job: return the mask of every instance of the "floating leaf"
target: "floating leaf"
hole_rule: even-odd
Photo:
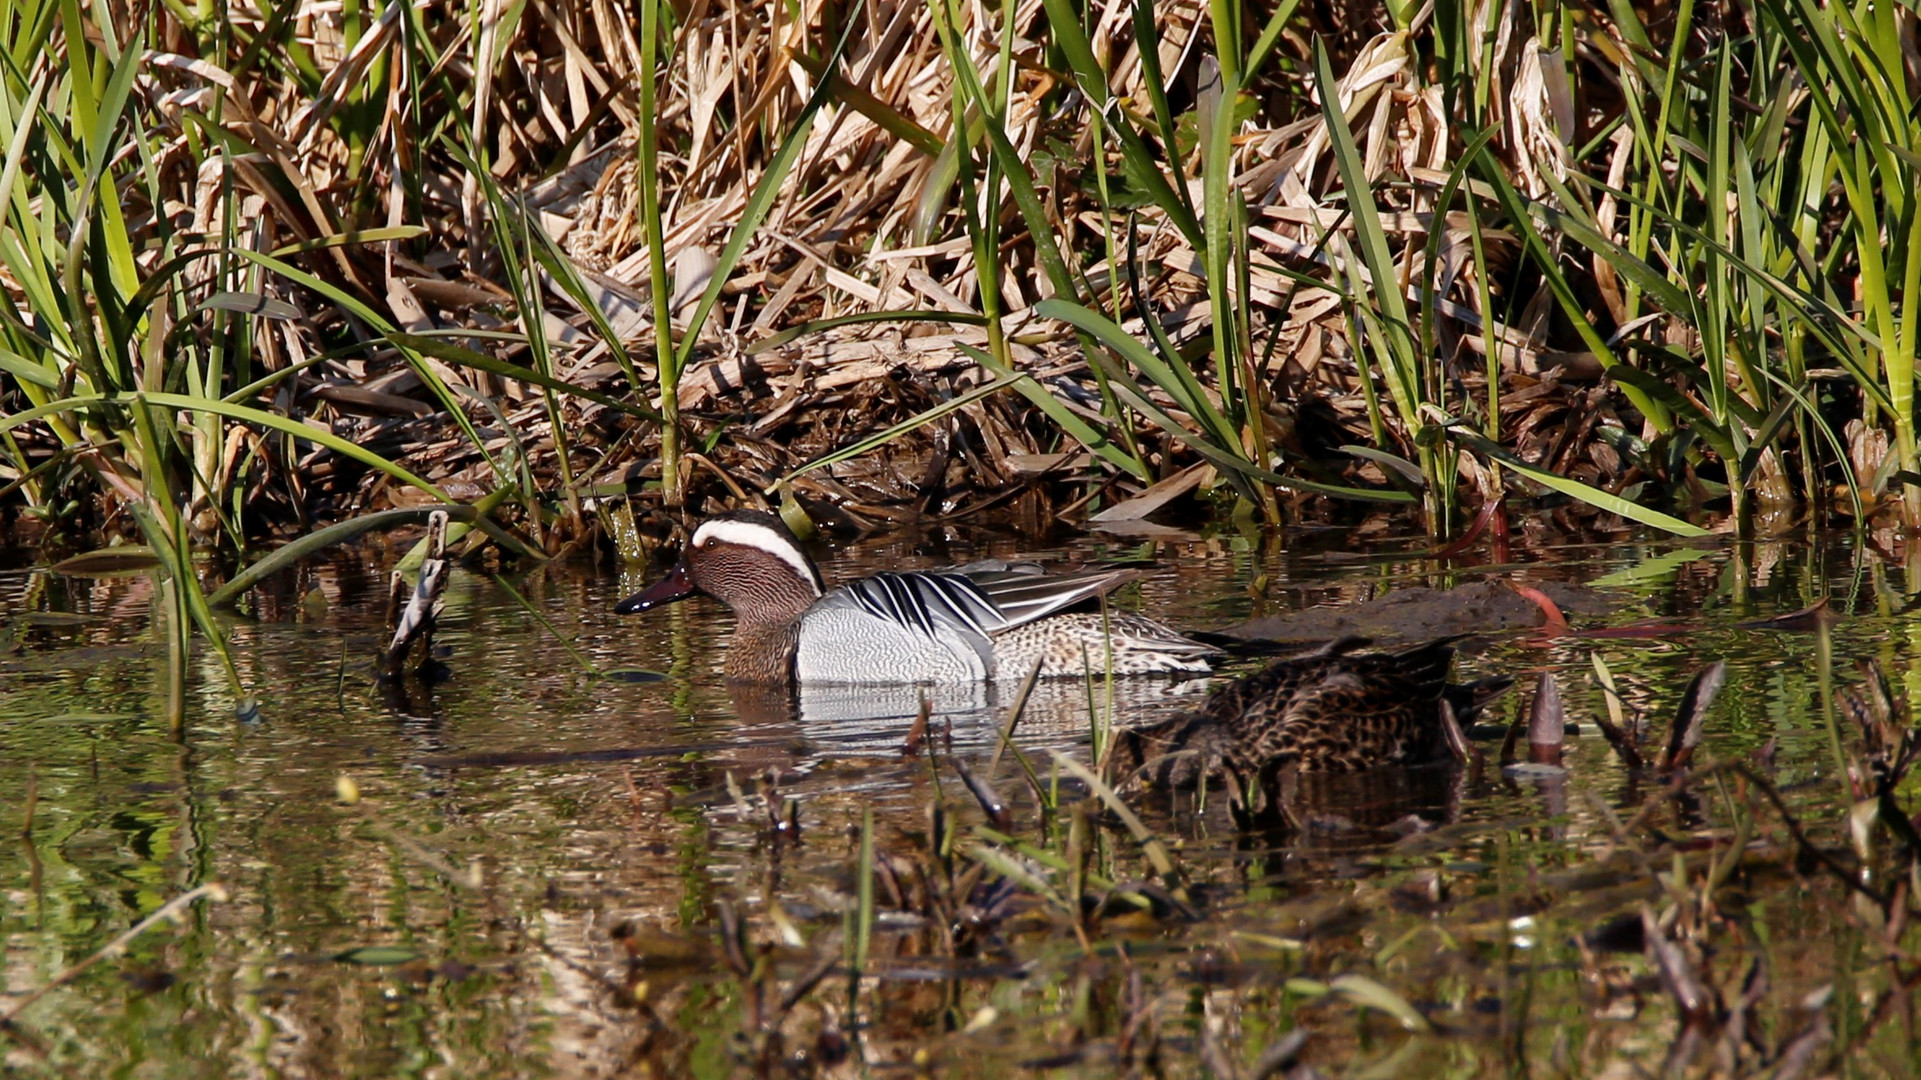
[[[606,679],[636,684],[666,681],[669,676],[664,673],[648,669],[632,667],[606,669],[603,674]]]
[[[61,561],[52,567],[53,572],[64,575],[82,577],[105,577],[144,572],[160,565],[160,559],[151,547],[144,545],[120,545],[80,554]]]
[[[1429,1022],[1405,998],[1372,979],[1358,974],[1337,976],[1329,985],[1332,990],[1359,1005],[1374,1008],[1393,1016],[1406,1030],[1421,1032],[1430,1030]]]
[[[22,614],[15,620],[18,624],[41,627],[71,627],[91,625],[105,621],[102,616],[69,612],[31,611]]]
[[[419,951],[403,946],[381,945],[355,948],[334,955],[333,959],[341,962],[367,966],[389,966],[407,963],[423,957]]]

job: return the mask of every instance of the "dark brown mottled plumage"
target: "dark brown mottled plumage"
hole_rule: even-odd
[[[1448,709],[1454,724],[1465,724],[1512,681],[1502,676],[1459,687],[1447,684],[1456,639],[1444,639],[1390,652],[1355,653],[1367,640],[1347,637],[1304,655],[1280,658],[1263,670],[1218,688],[1198,708],[1155,727],[1126,732],[1126,744],[1147,778],[1164,787],[1192,786],[1205,776],[1222,772],[1246,799],[1272,792],[1275,778],[1290,765],[1300,772],[1338,772],[1445,760],[1450,754]]]

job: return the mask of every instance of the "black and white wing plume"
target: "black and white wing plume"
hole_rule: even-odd
[[[911,627],[931,637],[946,629],[986,637],[1051,616],[1104,594],[1138,577],[1131,569],[1104,569],[1061,575],[1046,575],[1037,564],[986,562],[940,572],[886,572],[850,582],[839,589],[870,615]]]

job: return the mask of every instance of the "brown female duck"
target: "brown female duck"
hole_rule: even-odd
[[[1125,733],[1130,752],[1148,779],[1166,787],[1191,786],[1211,773],[1224,773],[1237,806],[1257,808],[1282,771],[1343,772],[1395,765],[1417,765],[1466,754],[1460,729],[1513,681],[1495,676],[1462,686],[1447,683],[1457,638],[1442,639],[1390,652],[1356,653],[1368,640],[1346,637],[1308,654],[1278,659],[1263,670],[1218,688],[1196,709],[1157,726]]]

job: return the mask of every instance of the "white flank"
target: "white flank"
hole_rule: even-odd
[[[710,520],[699,526],[692,539],[693,546],[700,547],[712,542],[731,544],[756,549],[777,558],[789,565],[820,596],[821,586],[818,574],[805,554],[786,538],[771,528],[751,522],[736,520]]]

